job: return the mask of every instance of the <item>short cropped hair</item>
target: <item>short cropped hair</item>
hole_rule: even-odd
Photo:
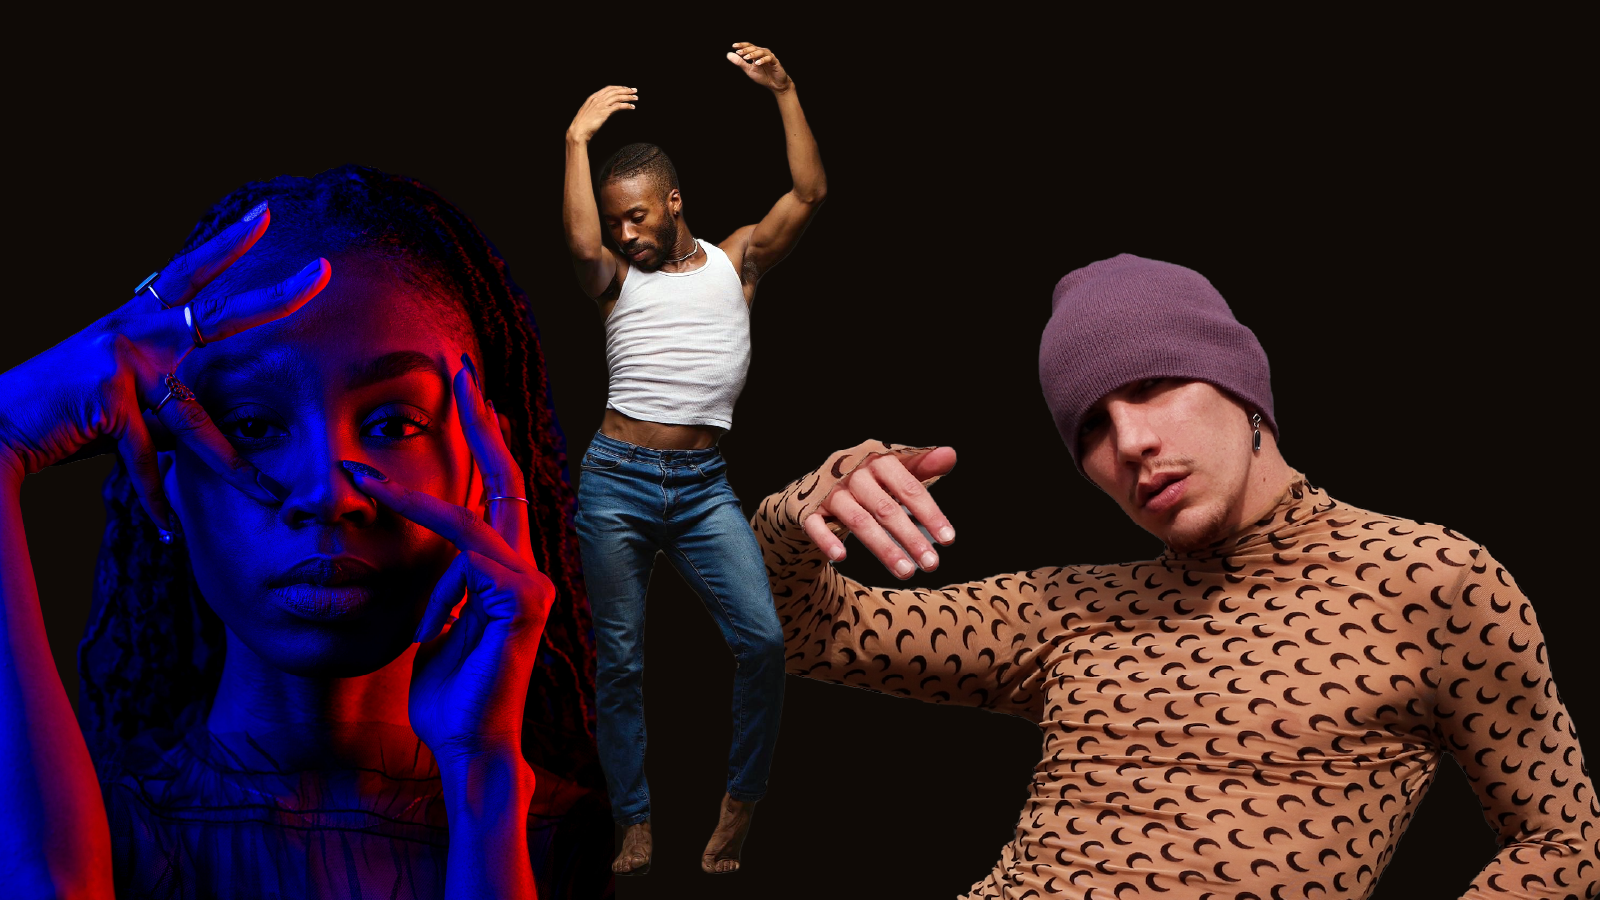
[[[598,181],[600,185],[640,175],[646,176],[659,186],[663,196],[679,186],[678,176],[672,162],[659,146],[648,143],[633,143],[620,148],[607,160],[598,173]]]

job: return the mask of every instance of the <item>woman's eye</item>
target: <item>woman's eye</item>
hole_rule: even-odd
[[[363,429],[364,436],[386,441],[400,440],[424,433],[426,429],[423,424],[407,416],[391,415],[369,422]]]
[[[227,437],[249,441],[266,439],[284,434],[282,427],[260,417],[245,416],[224,421],[219,428]]]

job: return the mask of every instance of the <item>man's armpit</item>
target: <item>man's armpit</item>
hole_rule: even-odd
[[[753,286],[759,279],[762,273],[751,255],[747,250],[742,259],[739,269],[739,275],[742,286]]]
[[[620,265],[615,272],[609,285],[598,295],[594,299],[599,306],[603,317],[608,317],[615,303],[619,297],[622,284],[622,270]]]

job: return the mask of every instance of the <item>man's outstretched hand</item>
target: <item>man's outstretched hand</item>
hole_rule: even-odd
[[[792,81],[770,49],[756,46],[747,42],[738,42],[733,44],[733,51],[726,55],[729,60],[740,67],[753,81],[777,93],[784,93],[792,87]]]
[[[903,462],[895,456],[879,456],[858,467],[835,486],[818,510],[804,519],[803,526],[810,539],[834,562],[845,558],[845,544],[829,530],[826,516],[837,520],[852,532],[896,576],[905,580],[919,568],[929,572],[939,566],[938,554],[916,525],[920,523],[941,545],[953,542],[955,531],[921,482],[950,472],[956,463],[956,453],[951,447],[939,447]]]
[[[634,109],[638,98],[637,88],[608,86],[591,95],[583,104],[568,129],[568,139],[586,144],[614,112],[621,109]]]

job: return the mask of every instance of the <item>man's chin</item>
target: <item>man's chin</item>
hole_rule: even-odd
[[[1164,528],[1156,532],[1168,549],[1176,553],[1186,553],[1206,547],[1226,537],[1224,516],[1217,512],[1200,508],[1186,507],[1178,510],[1171,516]]]

